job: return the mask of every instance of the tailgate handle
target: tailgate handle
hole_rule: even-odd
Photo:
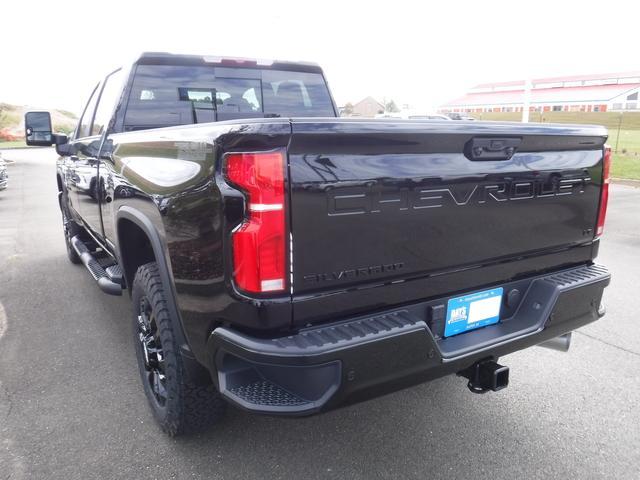
[[[474,137],[465,144],[465,156],[469,159],[475,161],[483,161],[508,160],[514,155],[522,141],[521,138],[514,137],[506,138],[484,137]]]

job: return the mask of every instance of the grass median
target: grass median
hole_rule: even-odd
[[[633,156],[618,154],[614,154],[612,159],[611,174],[614,179],[640,180],[640,156]]]
[[[608,143],[614,151],[612,160],[611,173],[612,177],[620,179],[640,180],[640,130],[619,130],[610,129]]]
[[[26,147],[25,141],[24,140],[20,140],[18,141],[0,141],[0,150],[5,149]]]

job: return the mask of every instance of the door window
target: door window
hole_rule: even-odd
[[[106,79],[100,95],[99,102],[96,111],[91,130],[91,135],[101,135],[108,126],[115,108],[119,100],[122,89],[123,71],[120,69],[108,75]]]
[[[99,90],[99,83],[94,89],[89,100],[81,118],[79,122],[79,126],[78,131],[76,137],[79,138],[88,137],[90,134],[90,130],[92,121],[94,114],[98,96]]]

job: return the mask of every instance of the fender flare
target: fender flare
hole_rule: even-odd
[[[176,297],[171,274],[169,270],[168,263],[161,238],[157,230],[149,218],[139,210],[128,206],[121,206],[116,215],[116,221],[118,244],[117,248],[120,261],[124,274],[124,258],[121,248],[119,234],[120,236],[119,226],[120,220],[124,219],[130,221],[140,228],[146,235],[151,245],[161,278],[163,289],[166,295],[167,306],[169,310],[174,328],[174,332],[177,338],[182,356],[195,361],[184,332],[181,316],[177,307]]]

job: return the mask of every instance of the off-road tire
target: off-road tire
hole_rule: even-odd
[[[155,418],[163,431],[171,436],[200,431],[212,425],[222,417],[225,411],[226,403],[212,384],[204,386],[197,385],[187,380],[183,360],[177,348],[179,348],[157,265],[154,261],[139,267],[135,275],[132,288],[134,341],[140,374],[146,396]],[[146,316],[152,315],[155,328],[151,328],[157,340],[152,340],[152,344],[157,347],[158,340],[161,348],[163,387],[166,398],[156,396],[148,363],[150,349],[144,346],[141,336],[140,318],[143,306],[152,312]],[[148,355],[145,362],[145,350]],[[156,357],[155,365],[159,364]]]

